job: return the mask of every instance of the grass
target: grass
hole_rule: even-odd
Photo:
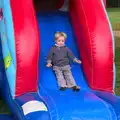
[[[120,30],[120,8],[108,8],[107,10],[109,18],[112,24],[113,30]]]
[[[116,86],[115,91],[116,95],[119,95],[120,97],[120,37],[115,37],[115,50],[116,48],[115,53],[115,57],[116,71]],[[107,10],[110,21],[112,25],[113,30],[116,31],[120,31],[120,8],[111,8],[107,9]]]
[[[10,114],[10,109],[9,111],[8,106],[3,102],[5,101],[0,100],[0,114]]]
[[[116,48],[115,53],[115,57],[116,71],[116,87],[115,91],[116,95],[119,95],[120,97],[120,38],[115,37]]]
[[[111,8],[113,9],[109,8],[107,10],[109,17],[110,21],[113,23],[120,23],[120,8]]]

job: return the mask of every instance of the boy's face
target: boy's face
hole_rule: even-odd
[[[65,40],[64,36],[59,36],[56,40],[56,44],[59,46],[63,46],[65,42]]]

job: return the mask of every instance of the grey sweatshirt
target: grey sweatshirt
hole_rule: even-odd
[[[67,65],[71,64],[70,63],[70,61],[68,60],[72,59],[74,61],[77,59],[69,48],[65,46],[57,47],[59,46],[53,46],[50,50],[47,57],[47,63],[51,63],[54,65],[52,66],[57,66],[61,67]]]

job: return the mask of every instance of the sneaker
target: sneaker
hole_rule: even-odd
[[[81,89],[80,88],[79,86],[74,86],[70,88],[72,89],[72,90],[77,92]]]
[[[60,89],[58,90],[65,91],[66,89],[66,87],[60,87]]]

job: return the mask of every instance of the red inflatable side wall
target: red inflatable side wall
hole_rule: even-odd
[[[79,49],[80,51],[80,55],[82,60],[84,72],[88,82],[89,86],[93,89],[102,90],[112,92],[113,88],[113,52],[112,41],[112,37],[110,29],[108,20],[104,10],[103,5],[101,0],[70,0],[70,14],[78,44]]]
[[[11,4],[12,14],[14,29],[15,40],[16,50],[16,65],[17,63],[16,72],[16,96],[18,96],[27,92],[36,92],[38,84],[37,85],[38,77],[38,67],[39,49],[39,36],[35,14],[34,7],[32,1],[33,0],[10,0]]]

